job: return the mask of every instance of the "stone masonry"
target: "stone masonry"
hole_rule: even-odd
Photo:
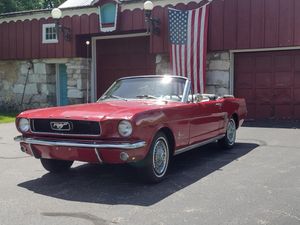
[[[0,61],[0,111],[18,111],[26,109],[54,106],[57,106],[56,73],[56,64],[64,62],[67,66],[68,82],[67,86],[68,92],[68,98],[69,104],[84,103],[86,98],[86,91],[87,75],[89,72],[90,61],[82,58],[76,58],[72,59],[54,60],[49,59],[33,60],[31,65],[28,61]],[[23,105],[22,102],[23,91],[24,92]]]
[[[207,60],[206,65],[207,63],[206,80],[206,93],[215,94],[220,96],[225,95],[230,93],[230,56],[229,52],[211,52],[207,54]],[[156,60],[156,74],[171,74],[170,65],[170,61],[169,56],[165,55],[157,55]]]
[[[230,56],[229,52],[218,52],[216,53],[212,52],[207,54],[207,63],[206,84],[206,92],[211,94],[215,94],[219,96],[230,94]]]

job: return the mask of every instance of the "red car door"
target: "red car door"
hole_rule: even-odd
[[[220,101],[216,100],[212,100],[210,101],[195,103],[194,112],[194,116],[195,117],[191,118],[190,125],[190,144],[193,144],[199,142],[218,136],[220,128],[221,120],[223,120],[222,108],[222,104]]]

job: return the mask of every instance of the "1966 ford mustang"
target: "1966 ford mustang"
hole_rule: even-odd
[[[247,111],[244,99],[240,99],[229,96],[218,97],[214,95],[204,94],[193,94],[190,80],[186,78],[177,76],[154,76],[140,76],[123,78],[116,81],[96,103],[49,108],[25,111],[18,115],[16,122],[16,127],[23,135],[14,138],[20,143],[22,151],[39,159],[46,170],[56,173],[69,169],[75,160],[93,163],[103,163],[114,164],[123,163],[138,164],[146,179],[151,182],[159,182],[165,177],[171,157],[208,143],[216,141],[225,148],[234,147],[237,128],[243,124]]]

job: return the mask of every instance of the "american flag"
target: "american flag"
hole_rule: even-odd
[[[174,74],[187,77],[191,80],[194,93],[204,93],[205,85],[206,63],[207,36],[208,20],[208,4],[207,4],[199,8],[185,11],[169,8],[168,12],[169,24],[169,36],[171,44],[170,52],[172,69]]]

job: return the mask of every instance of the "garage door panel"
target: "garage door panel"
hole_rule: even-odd
[[[257,57],[256,58],[256,64],[255,66],[256,72],[268,72],[272,70],[273,65],[272,61],[272,57],[270,56],[259,56]]]
[[[275,53],[274,60],[275,70],[278,71],[283,72],[292,71],[293,67],[292,61],[293,57],[290,55],[276,55]]]
[[[300,119],[300,105],[295,105],[294,108],[294,119]]]
[[[289,104],[293,102],[293,97],[291,89],[274,89],[274,91],[273,100],[275,104],[284,104],[288,103]]]
[[[239,89],[238,94],[237,92],[237,96],[242,97],[240,98],[245,98],[247,100],[247,104],[255,104],[256,100],[255,102],[255,94],[252,89]]]
[[[294,91],[294,103],[296,104],[300,104],[300,88],[295,88]]]
[[[239,72],[252,72],[255,66],[255,59],[250,56],[249,56],[246,54],[242,54],[236,61],[236,70]]]
[[[245,53],[239,53],[235,54],[235,95],[238,97],[245,97],[247,104],[251,109],[251,117],[258,119],[264,118],[273,119],[299,119],[300,115],[300,50],[295,50],[293,51],[277,51],[267,52]]]
[[[272,89],[256,89],[256,102],[259,104],[271,104],[273,99],[273,96]]]
[[[295,72],[294,75],[294,87],[299,87],[300,89],[300,72]]]
[[[300,73],[300,54],[298,55],[299,54],[295,55],[294,60],[294,69],[295,71],[299,71]]]
[[[236,81],[236,85],[240,88],[252,88],[254,83],[253,80],[253,74],[251,73],[245,73],[241,72],[239,77],[237,77]]]
[[[293,107],[290,106],[292,105],[275,105],[275,118],[280,119],[292,119],[293,115],[292,117],[293,111]]]
[[[247,119],[256,119],[256,106],[257,105],[246,102],[247,106],[247,111],[248,111],[247,115]]]
[[[257,105],[256,108],[256,119],[261,119],[268,118],[272,117],[273,111],[272,106],[270,105]]]
[[[105,40],[98,40],[97,43],[97,92],[98,98],[115,80],[125,76],[131,76],[149,74],[155,74],[155,56],[149,53],[150,40],[149,37],[136,37],[132,38],[125,38]]]
[[[277,87],[290,87],[292,86],[293,78],[293,73],[291,72],[276,72],[274,75],[274,86]]]
[[[259,88],[271,88],[272,86],[272,75],[273,77],[272,73],[256,73],[256,80],[255,78],[256,83],[256,87]]]

